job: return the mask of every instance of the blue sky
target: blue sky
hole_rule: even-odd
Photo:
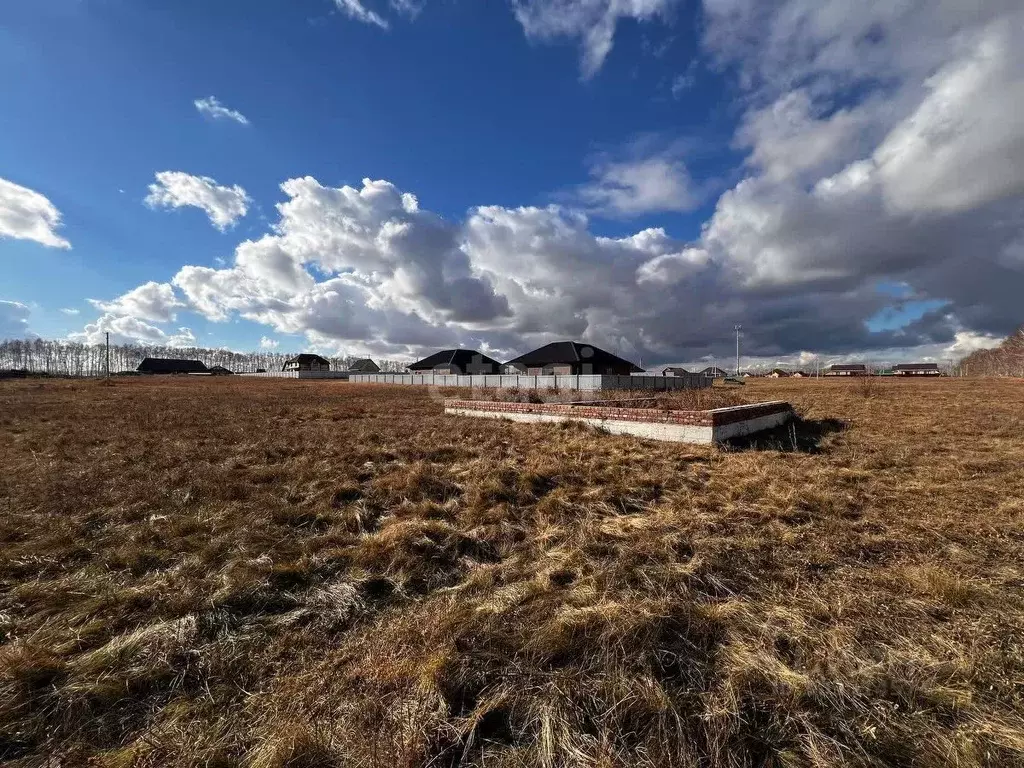
[[[1020,222],[1024,171],[1021,116],[998,103],[1022,90],[1022,58],[1010,43],[1022,16],[993,1],[960,18],[869,3],[865,13],[824,14],[808,0],[775,3],[577,0],[374,2],[370,0],[179,0],[11,0],[0,9],[0,71],[19,73],[0,84],[0,314],[0,333],[95,340],[105,329],[126,340],[252,349],[261,344],[409,358],[438,345],[465,344],[507,355],[556,338],[579,337],[649,361],[674,362],[727,354],[733,323],[744,323],[751,356],[798,361],[814,356],[955,356],[1012,331],[1024,253]],[[993,136],[978,136],[970,115],[979,113],[1005,126]],[[195,103],[211,97],[233,115],[200,110]],[[930,119],[949,129],[942,140],[923,123]],[[285,193],[281,183],[309,177]]]

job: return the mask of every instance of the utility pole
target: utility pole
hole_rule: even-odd
[[[110,351],[109,336],[110,336],[109,331],[105,333],[105,375],[108,379],[110,375]]]
[[[740,355],[740,338],[742,327],[743,326],[737,323],[734,327],[736,335],[736,376],[739,377],[740,373],[740,365],[739,361]]]

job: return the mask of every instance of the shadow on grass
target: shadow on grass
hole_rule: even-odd
[[[824,452],[826,448],[823,444],[828,436],[845,430],[848,426],[846,422],[836,419],[804,419],[796,415],[790,422],[777,428],[742,437],[734,438],[723,443],[722,448],[731,451],[774,451],[816,454]]]

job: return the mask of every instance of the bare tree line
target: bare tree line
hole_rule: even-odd
[[[959,370],[962,375],[969,376],[987,376],[1024,377],[1024,325],[1013,333],[997,348],[975,351],[962,360],[959,365]]]
[[[21,370],[58,376],[96,376],[105,374],[106,347],[102,344],[88,344],[59,340],[38,339],[0,341],[0,370]],[[145,357],[176,358],[199,360],[209,367],[221,366],[238,373],[254,372],[260,369],[270,371],[279,370],[294,353],[266,351],[240,353],[224,349],[209,349],[198,347],[173,347],[158,345],[110,344],[110,373],[134,371]],[[353,356],[329,357],[332,369],[345,370],[359,357]],[[390,360],[374,360],[384,372],[403,372],[406,364]]]

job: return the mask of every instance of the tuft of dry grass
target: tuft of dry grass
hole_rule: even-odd
[[[742,389],[743,400],[789,399],[802,417],[794,431],[720,449],[611,436],[579,425],[532,425],[449,417],[426,390],[331,382],[188,378],[96,382],[0,382],[0,760],[10,765],[289,767],[303,766],[611,768],[615,766],[1024,766],[1024,442],[1024,382],[1008,380],[877,381],[866,396],[854,381],[756,380]],[[736,391],[713,389],[703,394],[712,408]]]

